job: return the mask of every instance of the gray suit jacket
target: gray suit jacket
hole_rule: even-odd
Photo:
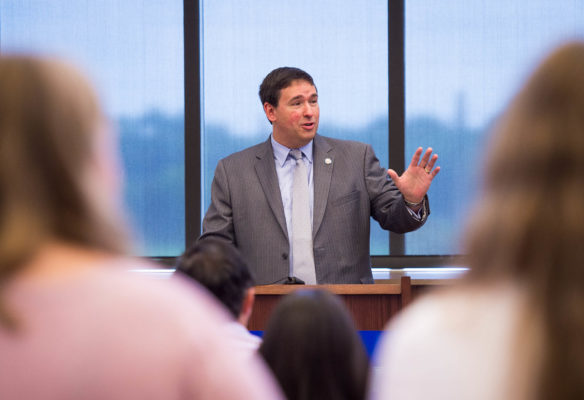
[[[334,139],[316,135],[313,141],[313,169],[314,191],[313,220],[313,241],[317,283],[373,283],[369,254],[370,220],[371,216],[380,223],[381,227],[397,233],[403,233],[417,229],[424,223],[429,213],[428,202],[426,198],[422,221],[416,220],[408,211],[401,194],[380,164],[371,147],[363,143]],[[219,161],[212,184],[211,203],[203,222],[203,233],[199,240],[211,237],[220,238],[236,245],[246,259],[257,284],[281,283],[289,276],[289,244],[283,207],[271,142],[267,141],[231,155]],[[328,157],[332,162],[324,163]]]

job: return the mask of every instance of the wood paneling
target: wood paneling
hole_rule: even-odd
[[[327,290],[340,296],[352,315],[358,330],[382,330],[390,319],[412,300],[411,282],[409,277],[402,277],[399,283],[389,283],[366,285],[316,285],[312,286],[302,285],[269,285],[256,287],[256,298],[253,312],[248,326],[249,330],[264,330],[270,315],[280,298],[296,290],[319,288]]]

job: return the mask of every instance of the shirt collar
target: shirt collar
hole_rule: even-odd
[[[284,167],[283,166],[286,160],[291,149],[278,143],[271,134],[271,142],[273,150],[274,155],[280,167]],[[313,139],[309,143],[298,149],[303,153],[307,160],[311,163],[313,162]]]

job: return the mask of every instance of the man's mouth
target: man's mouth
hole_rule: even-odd
[[[313,122],[309,123],[306,123],[302,124],[302,127],[309,130],[310,129],[312,129],[315,125],[315,123]]]

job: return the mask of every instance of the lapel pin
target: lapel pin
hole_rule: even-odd
[[[324,161],[326,165],[330,165],[332,162],[331,158],[326,158]]]

